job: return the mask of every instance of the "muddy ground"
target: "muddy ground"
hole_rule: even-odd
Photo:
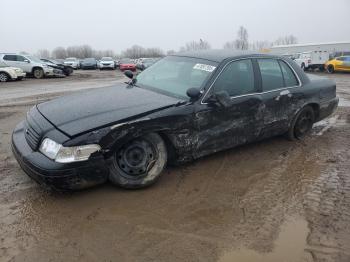
[[[337,74],[329,76],[337,81],[341,105],[335,115],[315,126],[311,135],[303,141],[290,142],[280,137],[222,152],[181,167],[169,168],[157,184],[148,189],[133,191],[122,190],[108,184],[85,191],[65,194],[45,191],[23,173],[12,155],[10,148],[11,133],[16,124],[25,117],[26,111],[36,102],[46,100],[61,94],[86,88],[102,87],[124,80],[118,71],[78,71],[70,78],[62,79],[30,80],[1,84],[0,89],[0,261],[193,261],[267,261],[272,262],[291,261],[350,261],[350,74]]]

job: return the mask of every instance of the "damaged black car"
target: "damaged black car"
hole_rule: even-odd
[[[26,120],[18,124],[12,135],[12,146],[14,154],[23,170],[38,183],[57,189],[81,189],[109,181],[124,188],[140,188],[148,186],[157,181],[168,163],[178,164],[193,160],[216,152],[277,135],[286,135],[290,140],[301,139],[310,132],[314,123],[332,114],[338,106],[335,82],[324,78],[311,80],[293,61],[288,58],[270,55],[211,50],[211,51],[192,52],[168,56],[135,77],[129,70],[124,73],[132,79],[128,83],[78,93],[36,105],[28,112]]]

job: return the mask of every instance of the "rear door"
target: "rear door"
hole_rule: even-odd
[[[17,67],[18,67],[17,64],[17,57],[16,55],[12,55],[8,54],[10,55],[4,55],[3,59],[5,64],[8,66]]]
[[[262,137],[268,137],[280,134],[288,130],[289,123],[292,115],[293,115],[293,106],[298,100],[301,93],[299,91],[300,82],[291,67],[284,60],[269,58],[256,59],[260,72],[262,87],[262,96],[265,106],[264,118],[263,120],[264,126],[262,132]]]
[[[196,110],[195,117],[195,125],[198,131],[198,141],[196,155],[197,157],[255,140],[259,136],[263,119],[263,103],[258,88],[258,84],[255,77],[256,71],[251,59],[243,59],[228,63],[211,87],[210,91]],[[222,92],[226,92],[230,97],[228,106],[224,107],[215,105],[207,101],[210,96]]]

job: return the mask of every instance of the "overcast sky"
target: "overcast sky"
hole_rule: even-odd
[[[95,49],[111,49],[117,53],[130,46],[136,44],[146,47],[160,47],[166,51],[172,49],[177,50],[188,41],[202,39],[208,40],[213,48],[221,48],[226,41],[235,39],[240,24],[248,28],[249,40],[267,40],[272,41],[281,36],[293,33],[298,39],[300,43],[342,41],[350,41],[350,0],[209,0],[56,0],[1,0],[0,26],[1,24],[0,52],[16,52],[23,51],[34,52],[39,49],[52,49],[58,46],[63,46],[88,44]]]

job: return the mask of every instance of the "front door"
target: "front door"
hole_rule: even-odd
[[[202,103],[198,105],[195,114],[195,125],[198,132],[197,145],[195,157],[198,157],[229,148],[255,140],[259,135],[263,118],[263,112],[264,106],[260,95],[257,91],[258,86],[255,80],[254,73],[253,64],[250,59],[242,59],[244,60],[232,61],[226,66],[212,86],[208,94],[204,98]],[[226,92],[228,103],[224,106],[216,104],[209,98]]]

